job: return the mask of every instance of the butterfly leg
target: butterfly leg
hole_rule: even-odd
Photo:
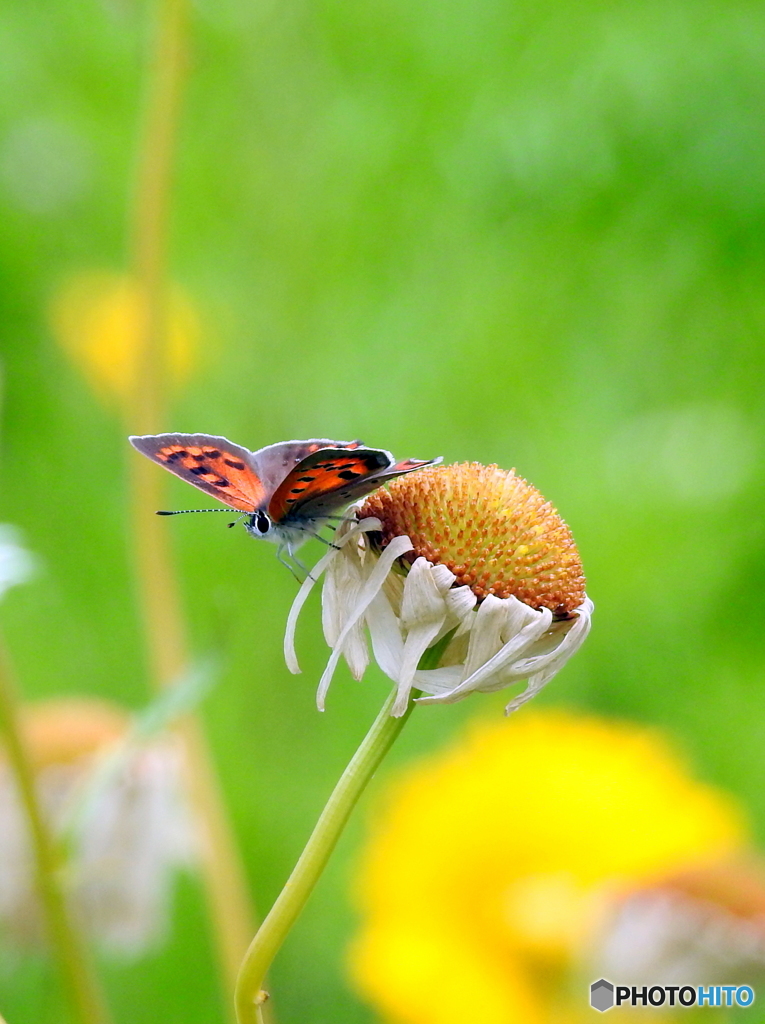
[[[321,515],[316,515],[311,518],[318,519],[329,520],[341,522],[351,522],[355,523],[359,520],[353,516]]]
[[[323,537],[317,532],[307,531],[313,537],[319,540],[326,545],[335,549],[336,550],[340,550],[340,547],[332,542]],[[299,560],[295,559],[296,563]],[[292,557],[294,558],[294,554]]]
[[[295,572],[294,566],[284,558],[282,554],[286,546],[291,559],[297,563],[299,567],[303,569],[308,573],[308,570],[297,560],[289,549],[289,545],[283,543],[279,545],[277,552],[277,558],[281,564],[287,568],[299,584],[303,582]]]

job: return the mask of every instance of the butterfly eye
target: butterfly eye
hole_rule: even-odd
[[[262,534],[268,533],[271,527],[271,522],[267,514],[262,511],[258,511],[255,515],[255,520],[254,524],[257,530]]]

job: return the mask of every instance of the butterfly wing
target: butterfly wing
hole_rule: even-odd
[[[277,523],[306,521],[329,514],[373,491],[385,481],[436,463],[441,460],[404,460],[397,463],[389,451],[360,447],[350,450],[346,448],[328,447],[309,454],[290,471],[277,488],[269,502],[267,511],[272,520]]]
[[[180,433],[138,436],[128,438],[136,449],[177,476],[232,508],[245,512],[254,512],[266,503],[268,493],[257,471],[254,453],[219,436]]]
[[[261,480],[269,497],[274,493],[290,472],[308,456],[322,449],[331,448],[336,449],[353,450],[364,446],[357,440],[349,442],[338,441],[330,439],[311,439],[281,442],[262,448],[252,454],[252,464]]]

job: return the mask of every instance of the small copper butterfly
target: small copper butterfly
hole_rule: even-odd
[[[301,440],[276,443],[253,452],[220,436],[180,433],[128,437],[131,444],[140,452],[181,478],[232,508],[242,512],[246,531],[252,535],[279,543],[279,555],[286,548],[291,557],[299,544],[311,536],[318,536],[318,529],[346,505],[366,495],[388,480],[439,463],[442,459],[396,461],[390,451],[366,447],[360,441],[344,442],[322,439]],[[226,511],[215,509],[187,511]]]

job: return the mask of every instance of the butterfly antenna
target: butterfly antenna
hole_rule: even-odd
[[[182,514],[216,512],[225,512],[230,514],[230,509],[217,508],[215,509],[204,509],[182,510],[169,511],[159,510],[154,514],[165,516],[170,516],[180,514]]]

